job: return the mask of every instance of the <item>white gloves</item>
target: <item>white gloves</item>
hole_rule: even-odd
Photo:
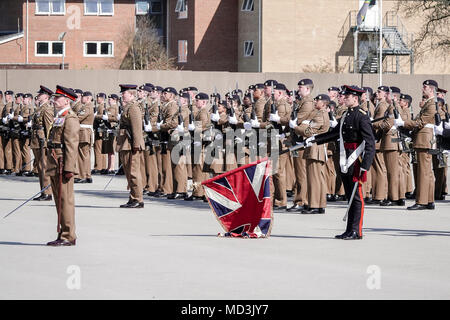
[[[297,119],[293,120],[291,119],[289,122],[289,127],[293,129],[296,127],[297,127]]]
[[[444,124],[444,128],[446,129],[450,129],[450,123],[446,122]]]
[[[119,122],[121,118],[121,114],[118,114],[117,117],[117,118]]]
[[[19,115],[18,118],[18,122],[22,123],[23,121],[23,117]]]
[[[190,131],[194,131],[195,129],[195,125],[190,123],[189,125],[188,123],[188,130]]]
[[[309,125],[311,121],[309,120],[304,120],[304,122],[303,120],[301,124],[304,124]]]
[[[311,147],[315,140],[315,137],[314,136],[307,138],[305,141],[305,147]]]
[[[233,116],[229,116],[229,119],[228,120],[230,124],[235,125],[238,123],[236,116],[235,115]]]
[[[330,124],[331,128],[335,128],[338,124],[338,121],[334,119],[331,121],[330,120]]]
[[[242,125],[244,125],[245,130],[251,130],[252,128],[252,124],[250,122],[246,122]]]
[[[177,126],[177,130],[179,134],[183,134],[184,132],[184,128],[183,124],[181,124]]]
[[[400,127],[404,126],[404,121],[400,118],[396,119],[394,121],[394,126],[396,127]]]
[[[27,128],[31,128],[32,126],[32,121],[28,121],[30,122],[27,122],[26,127]]]
[[[6,117],[2,118],[3,125],[4,124],[6,124],[8,119],[9,118]]]
[[[285,134],[283,133],[279,135],[277,135],[277,136],[280,141],[285,138]]]
[[[7,117],[9,120],[13,119],[13,113],[12,115],[11,113],[7,115]]]
[[[260,126],[260,124],[257,119],[251,119],[251,126],[254,128],[259,128]]]
[[[150,122],[149,124],[145,125],[144,123],[144,131],[146,132],[150,132],[152,131],[152,127]]]
[[[159,131],[161,126],[163,123],[163,121],[156,123],[157,127],[158,132]]]
[[[278,112],[277,110],[275,114],[272,114],[271,112],[269,119],[272,122],[280,123],[280,119],[281,121],[279,114],[278,116]]]
[[[108,120],[108,116],[104,114],[102,117],[102,120],[107,121]]]
[[[434,126],[434,131],[435,135],[442,135],[443,133],[443,123],[441,122],[439,126],[434,125],[436,126]]]
[[[220,115],[218,113],[215,113],[211,114],[211,121],[216,122],[218,122],[220,119]]]
[[[239,144],[243,142],[243,139],[239,137],[235,137],[235,143],[238,143]]]

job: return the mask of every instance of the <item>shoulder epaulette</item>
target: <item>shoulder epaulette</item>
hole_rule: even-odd
[[[360,108],[359,107],[359,111],[365,115],[367,114],[365,111]]]

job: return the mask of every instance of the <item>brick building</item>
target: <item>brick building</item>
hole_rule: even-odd
[[[357,11],[364,0],[341,0],[337,1],[321,0],[1,0],[0,5],[0,68],[60,68],[64,58],[66,69],[111,69],[118,68],[128,49],[123,40],[127,30],[136,26],[136,21],[149,14],[156,22],[159,36],[170,57],[174,57],[178,68],[185,70],[207,71],[256,72],[304,72],[325,69],[329,72],[360,72],[377,73],[375,41],[369,43],[368,39],[376,39],[376,28],[355,34],[355,19]],[[426,60],[415,64],[409,41],[421,26],[421,16],[409,20],[394,12],[397,0],[384,0],[382,16],[389,34],[384,35],[383,66],[386,73],[450,73],[450,67],[444,57],[429,55]],[[400,50],[390,46],[403,42]],[[389,41],[390,34],[397,38]]]

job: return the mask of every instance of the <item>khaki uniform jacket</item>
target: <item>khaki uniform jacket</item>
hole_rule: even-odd
[[[371,101],[366,101],[362,103],[360,107],[361,107],[362,111],[363,110],[367,113],[373,118],[374,114],[375,107]]]
[[[415,120],[409,120],[405,121],[404,127],[409,130],[413,130],[414,137],[413,140],[413,147],[421,149],[431,149],[431,145],[430,141],[433,140],[434,134],[434,128],[430,127],[430,128],[425,127],[427,124],[434,125],[435,122],[434,117],[436,110],[435,104],[433,98],[426,101],[420,111]]]
[[[330,126],[330,122],[328,113],[324,110],[317,110],[315,108],[311,115],[310,122],[309,124],[301,124],[295,128],[296,133],[302,136],[307,138],[315,135],[323,133],[328,132]],[[322,145],[313,144],[311,147],[306,148],[303,157],[305,159],[310,159],[325,162],[327,161],[326,155],[327,153],[327,149],[326,144]]]
[[[256,100],[254,104],[255,113],[258,121],[259,122],[261,123],[263,120],[266,102],[267,102],[264,96],[262,96]]]
[[[79,139],[79,143],[92,143],[92,137],[93,129],[91,129],[93,125],[94,119],[94,107],[92,103],[87,103],[89,104],[82,104],[77,113],[78,119],[79,117],[80,126]],[[91,128],[83,127],[84,126],[91,126]]]
[[[29,106],[21,104],[17,105],[14,111],[14,116],[12,120],[15,122],[18,122],[18,117],[22,111],[23,122],[21,123],[24,124],[27,122],[28,122],[30,114],[30,106],[32,105]]]
[[[163,122],[160,127],[161,132],[167,132],[171,133],[168,131],[175,129],[178,125],[178,107],[177,102],[173,100],[166,103],[161,106],[161,110]]]
[[[298,101],[297,122],[298,126],[299,125],[305,120],[309,120],[314,110],[314,103],[313,99],[311,95],[309,95],[304,97]]]
[[[335,116],[336,120],[340,119],[343,115],[345,111],[347,111],[348,108],[344,105],[337,105],[335,113]]]
[[[375,108],[373,117],[374,119],[378,118],[383,117],[388,109],[389,106],[386,101],[381,101],[383,102],[379,102],[377,107]],[[384,121],[380,121],[373,123],[373,127],[375,132],[375,135],[381,135],[384,130],[385,127],[389,125],[389,123],[387,123],[387,120],[382,120]],[[376,150],[381,150],[381,138],[380,141],[376,142],[375,146]]]
[[[143,136],[142,131],[142,122],[143,124],[142,114],[139,106],[137,102],[128,102],[124,107],[122,115],[120,119],[120,126],[119,135],[117,138],[117,151],[130,151],[134,148],[141,150],[145,150],[145,145]]]
[[[79,113],[78,112],[81,108],[82,106],[81,101],[78,101],[74,103],[72,107],[72,109],[75,113]]]
[[[43,139],[44,143],[43,147],[46,147],[46,143],[54,120],[54,109],[48,101],[36,109],[36,111],[32,117],[32,137],[30,143],[30,147],[36,149],[40,148],[39,139]]]
[[[210,112],[208,110],[207,106],[204,107],[200,109],[197,108],[193,110],[194,114],[194,122],[196,129],[194,130],[198,131],[202,131],[200,132],[203,133],[210,128],[211,124],[210,116]],[[237,118],[237,113],[236,116]]]
[[[58,175],[57,168],[58,167],[57,158],[63,157],[64,168],[63,171],[77,174],[78,172],[77,166],[78,158],[78,153],[79,135],[80,127],[78,117],[70,108],[65,115],[58,116],[53,123],[49,136],[49,141],[56,144],[63,143],[64,148],[51,149],[48,153],[47,160],[46,174],[50,176],[54,176]],[[56,160],[53,156],[54,153],[56,155]]]
[[[401,151],[400,143],[396,142],[392,142],[392,139],[398,138],[398,130],[394,128],[394,110],[398,105],[391,104],[387,109],[387,111],[389,118],[382,121],[382,128],[383,134],[381,140],[380,146],[380,150],[385,151]]]

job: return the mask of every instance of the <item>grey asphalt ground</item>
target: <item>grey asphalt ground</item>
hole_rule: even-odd
[[[239,239],[217,238],[217,233],[223,231],[205,202],[187,203],[181,200],[153,199],[145,196],[145,209],[120,209],[119,205],[127,202],[126,181],[124,177],[115,178],[106,192],[102,190],[110,177],[93,175],[94,184],[75,185],[77,243],[75,247],[48,247],[44,244],[56,238],[56,210],[53,202],[39,203],[32,201],[7,218],[2,217],[39,190],[37,178],[0,176],[0,299],[341,299],[450,299],[450,201],[438,201],[436,211],[411,212],[399,207],[387,208],[367,206],[364,218],[364,239],[359,241],[335,240],[334,235],[344,232],[345,224],[342,220],[345,210],[345,202],[330,203],[324,215],[304,215],[275,212],[272,233],[270,239]]]

